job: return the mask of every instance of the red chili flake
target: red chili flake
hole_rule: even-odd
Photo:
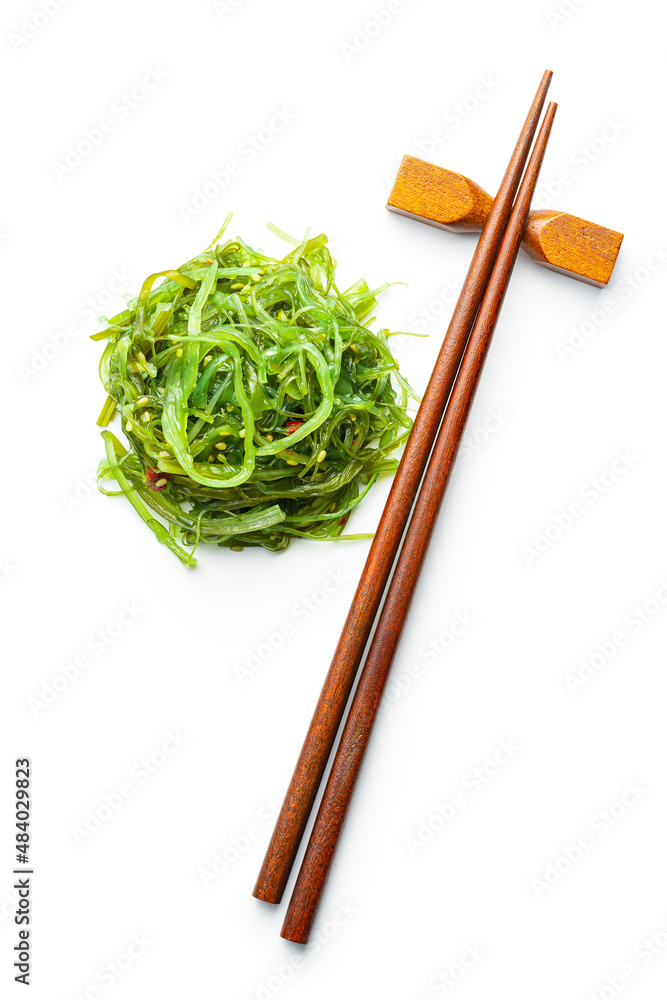
[[[165,489],[170,478],[170,474],[154,470],[152,468],[148,467],[146,471],[146,476],[149,487],[155,491],[161,491]]]
[[[346,515],[339,520],[339,524],[342,526],[346,524],[348,520],[348,516]]]
[[[294,420],[290,420],[285,423],[285,428],[290,435],[294,433],[303,425],[304,421],[295,419]]]

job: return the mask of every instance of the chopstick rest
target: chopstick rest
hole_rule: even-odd
[[[469,178],[406,154],[401,163],[386,206],[389,210],[452,232],[481,231],[494,200],[489,194]],[[547,268],[603,288],[610,280],[623,238],[621,233],[566,213],[552,210],[530,211],[523,233],[522,249],[536,261]]]

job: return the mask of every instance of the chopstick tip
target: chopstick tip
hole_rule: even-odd
[[[537,91],[538,97],[540,94],[543,101],[552,81],[553,73],[550,69],[544,71]]]

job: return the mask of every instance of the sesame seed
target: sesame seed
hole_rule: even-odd
[[[211,454],[211,455],[208,456],[207,460],[210,464],[211,463],[215,461],[215,456]]]
[[[147,423],[150,423],[152,416],[152,411],[145,411],[142,415],[143,420]]]
[[[335,502],[333,503],[332,503],[328,509],[329,512],[333,512],[335,510],[336,506]]]
[[[326,457],[327,453],[326,450],[321,450],[317,456],[317,462],[319,463],[323,462]]]
[[[136,401],[136,407],[141,407],[146,406],[149,402],[149,400],[147,396],[143,396]]]
[[[356,421],[357,418],[355,413],[354,415],[353,413],[349,415],[349,419],[352,421]]]
[[[218,461],[223,463],[227,461],[226,456],[222,454],[218,454],[217,457]]]
[[[287,461],[286,459],[286,464],[292,466],[297,466],[298,464],[298,462],[293,460],[288,459]]]
[[[155,484],[155,487],[159,488],[163,488],[167,485],[168,481],[166,478],[162,477],[162,478],[158,479]]]
[[[241,438],[245,438],[246,433],[245,428],[242,428],[239,432],[239,437]]]
[[[239,545],[233,545],[235,546],[230,546],[230,551],[243,551],[243,547]]]
[[[273,435],[271,434],[267,434],[266,437],[266,439],[268,442],[272,442],[273,440]]]
[[[219,436],[229,436],[233,433],[228,429],[224,429],[219,431]]]
[[[219,442],[214,445],[214,446],[216,450],[222,451],[226,450],[227,446],[227,444],[223,442]]]
[[[176,356],[180,358],[183,354],[183,350],[182,348],[178,348],[176,352]]]
[[[244,283],[240,282],[235,283],[231,285],[231,290],[239,290],[244,288]]]

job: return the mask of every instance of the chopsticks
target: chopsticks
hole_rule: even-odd
[[[358,585],[266,853],[253,893],[255,897],[273,903],[280,902],[329,758],[380,603],[459,367],[510,214],[511,208],[537,127],[552,75],[551,71],[545,71],[513,152],[490,213],[473,255],[470,267],[396,474]]]
[[[469,412],[519,249],[523,230],[554,118],[557,105],[550,103],[548,108],[505,232],[427,469],[352,703],[281,932],[282,937],[302,944],[307,941],[348,809],[390,669]]]

